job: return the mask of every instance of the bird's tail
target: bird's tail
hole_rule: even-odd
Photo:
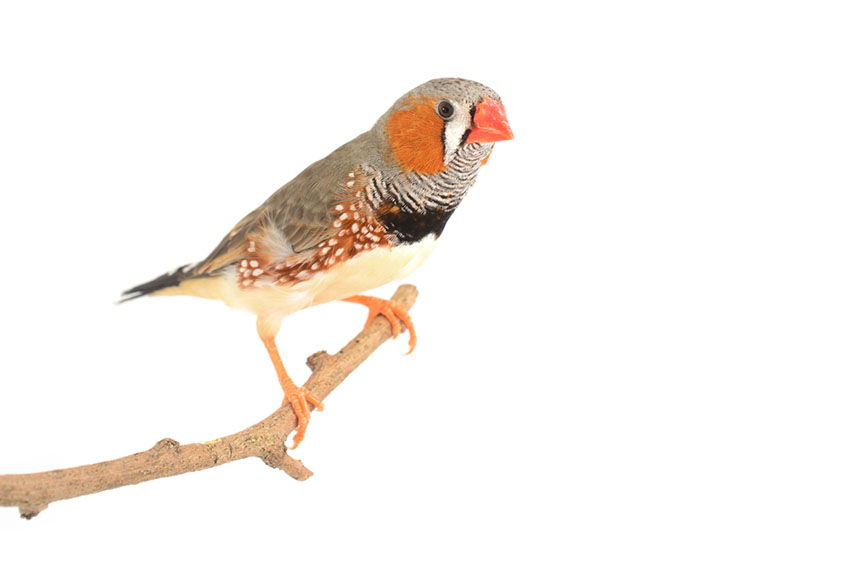
[[[188,264],[161,275],[154,279],[136,286],[123,292],[117,303],[121,303],[170,288],[179,286],[182,282],[188,278],[193,277],[192,270],[196,265],[194,264]]]

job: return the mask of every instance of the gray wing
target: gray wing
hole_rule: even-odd
[[[354,156],[363,154],[359,150],[369,143],[367,132],[336,150],[326,157],[312,164],[271,196],[262,205],[242,219],[204,260],[191,269],[189,276],[212,274],[240,260],[244,255],[249,242],[253,240],[264,242],[269,261],[280,262],[295,254],[310,254],[319,243],[328,238],[333,220],[332,211],[334,206],[344,198],[346,175],[360,163]]]

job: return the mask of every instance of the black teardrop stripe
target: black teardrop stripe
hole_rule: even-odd
[[[420,212],[410,212],[401,210],[396,207],[393,211],[378,215],[378,219],[385,227],[387,231],[394,235],[399,243],[411,243],[416,242],[432,234],[439,237],[443,230],[454,209],[442,210],[427,210]]]

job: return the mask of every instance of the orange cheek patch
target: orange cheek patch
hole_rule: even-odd
[[[387,132],[394,159],[406,173],[412,171],[425,175],[437,174],[444,171],[442,133],[444,122],[435,112],[436,99],[409,99],[406,106],[392,115],[387,124]]]
[[[488,161],[489,160],[491,155],[492,155],[492,149],[485,157],[481,162],[481,166],[485,165]]]

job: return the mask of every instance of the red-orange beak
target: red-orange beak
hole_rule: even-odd
[[[506,117],[505,109],[502,103],[486,96],[477,106],[473,119],[474,125],[466,139],[466,143],[483,142],[494,142],[506,140],[510,140],[514,138],[511,128]]]

